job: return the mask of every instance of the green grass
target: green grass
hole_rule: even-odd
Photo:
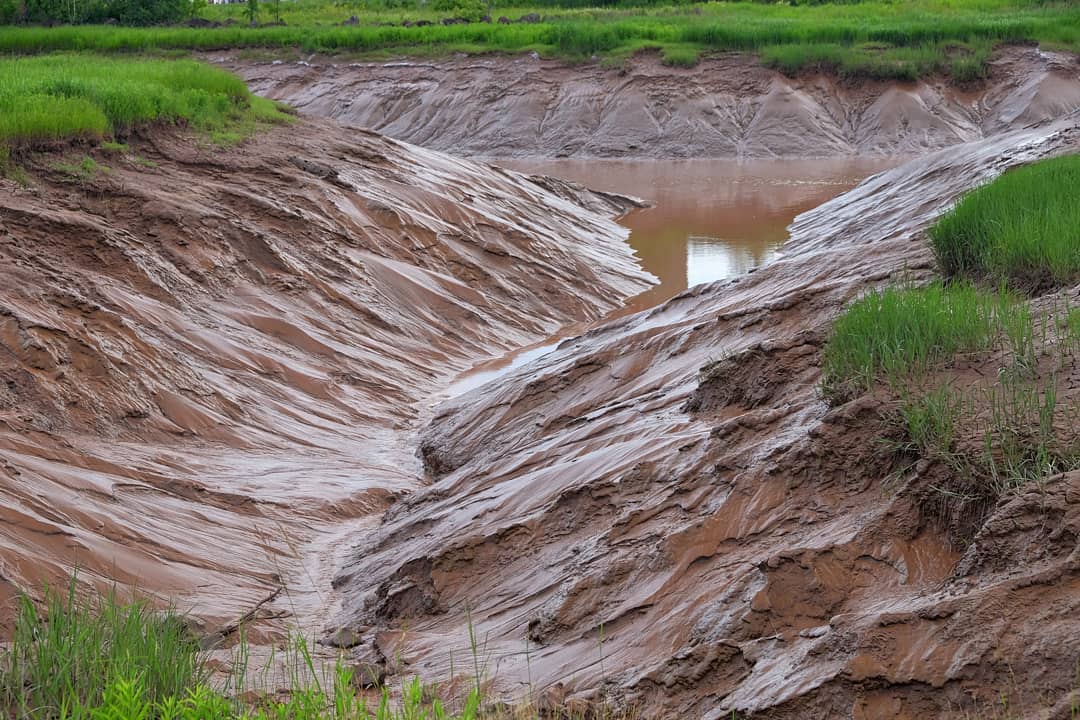
[[[112,171],[109,168],[101,165],[95,161],[92,157],[85,156],[78,162],[64,162],[62,161],[54,163],[53,168],[66,176],[68,180],[78,183],[83,183],[92,180],[100,173],[108,173]]]
[[[252,96],[240,79],[220,69],[190,60],[156,60],[61,54],[48,56],[0,59],[0,146],[16,149],[69,139],[103,140],[152,123],[186,124],[223,141],[237,140],[260,122],[275,121],[283,117],[271,102]]]
[[[678,67],[693,67],[698,64],[701,52],[700,49],[692,45],[667,45],[662,48],[662,62],[666,65]]]
[[[870,390],[876,382],[883,379],[897,385],[950,361],[959,354],[989,349],[1001,336],[1012,337],[1012,328],[1024,323],[1027,312],[1025,307],[1008,293],[989,293],[966,283],[943,284],[939,282],[925,287],[892,287],[872,292],[855,302],[837,319],[823,353],[823,395],[832,402],[842,402]]]
[[[73,580],[66,593],[48,591],[41,609],[27,598],[21,598],[10,644],[0,652],[0,706],[8,711],[8,717],[31,718],[59,718],[65,709],[97,707],[106,701],[107,688],[119,679],[139,677],[146,701],[156,704],[181,695],[206,679],[197,643],[180,617],[171,613],[156,613],[143,602],[125,602],[112,594],[91,601],[78,598]]]
[[[64,593],[47,591],[40,607],[26,597],[20,598],[11,642],[0,646],[0,716],[17,720],[480,720],[537,720],[544,715],[526,698],[514,707],[484,696],[486,659],[479,657],[485,651],[470,628],[473,678],[455,675],[445,693],[413,676],[394,689],[384,686],[362,691],[374,678],[359,676],[365,671],[351,667],[346,656],[324,665],[313,657],[310,643],[294,635],[273,654],[266,668],[249,668],[250,651],[241,628],[229,672],[216,678],[208,671],[207,654],[183,617],[174,612],[154,610],[146,601],[124,601],[114,593],[87,599],[79,594],[74,577]],[[568,720],[627,720],[635,715],[604,707],[591,712],[558,713]],[[454,681],[466,680],[460,691],[453,690]],[[268,680],[269,665],[274,665],[274,676]],[[283,697],[281,679],[287,692]]]
[[[540,12],[544,20],[536,24],[471,23],[466,25],[405,27],[400,23],[421,19],[436,20],[451,13],[436,13],[430,5],[408,2],[395,9],[317,2],[282,3],[285,27],[246,27],[245,23],[215,28],[160,27],[130,28],[96,26],[0,28],[0,52],[31,53],[60,50],[122,52],[258,48],[278,52],[346,52],[364,55],[408,54],[433,55],[455,52],[533,52],[572,59],[619,56],[644,47],[659,49],[671,64],[688,65],[695,54],[722,51],[761,52],[764,62],[791,73],[814,67],[836,68],[844,74],[907,79],[942,71],[964,81],[981,76],[986,55],[995,43],[1021,40],[1038,41],[1050,47],[1080,50],[1080,5],[998,0],[907,0],[903,2],[870,1],[857,4],[798,6],[779,3],[727,2],[662,7],[601,9],[497,8],[492,14],[516,18],[528,12]],[[216,6],[205,11],[213,19],[240,19],[240,6]],[[342,26],[337,23],[354,13],[362,18],[359,26]]]
[[[952,451],[957,427],[963,410],[962,399],[947,385],[942,385],[924,395],[909,398],[900,405],[899,414],[908,439],[915,449],[925,454],[945,455]]]
[[[1018,289],[1035,292],[1080,280],[1080,177],[1080,154],[1038,162],[1010,171],[988,184],[971,192],[931,228],[929,235],[938,263],[945,274],[1008,284]]]
[[[987,40],[968,42],[952,40],[909,46],[895,46],[879,43],[864,43],[848,46],[835,43],[801,43],[767,46],[760,51],[763,64],[790,75],[813,69],[837,74],[843,77],[871,77],[877,79],[911,81],[933,74],[949,75],[958,83],[972,82],[986,76],[986,65],[993,43]]]
[[[823,354],[823,394],[830,402],[844,402],[874,388],[879,383],[888,384],[897,410],[884,416],[904,436],[897,448],[947,465],[951,480],[940,489],[952,502],[987,501],[1029,481],[1080,468],[1080,436],[1071,430],[1080,424],[1080,409],[1059,401],[1061,374],[1070,372],[1080,347],[1073,328],[1078,311],[1056,306],[1036,323],[1027,304],[1007,292],[990,293],[967,282],[937,283],[924,287],[892,287],[873,292],[852,304],[837,320]],[[948,367],[964,354],[969,355],[976,370],[959,389]]]
[[[993,499],[1027,482],[1040,480],[1058,473],[1080,469],[1080,446],[1075,438],[1062,435],[1057,428],[1078,422],[1077,409],[1063,406],[1058,397],[1058,380],[1054,373],[1045,378],[1028,379],[1006,371],[996,383],[962,391],[945,384],[927,393],[910,395],[899,405],[897,425],[902,429],[909,449],[924,457],[944,462],[957,482],[954,491],[968,500]]]

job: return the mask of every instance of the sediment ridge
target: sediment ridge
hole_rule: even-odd
[[[484,639],[483,659],[507,694],[535,692],[543,706],[608,698],[637,708],[647,717],[965,717],[991,706],[1001,695],[1042,707],[1067,707],[1078,656],[1080,472],[1055,477],[1001,501],[962,543],[938,517],[927,467],[899,470],[880,443],[882,400],[869,395],[831,410],[818,396],[819,352],[839,308],[869,288],[902,278],[930,277],[934,265],[922,231],[963,192],[1018,164],[1080,149],[1080,117],[1072,117],[943,150],[884,173],[795,220],[783,257],[750,276],[690,289],[666,304],[564,342],[557,351],[441,407],[421,437],[420,452],[437,482],[390,508],[381,525],[356,547],[335,583],[346,599],[330,636],[363,660],[395,658],[389,669],[438,677],[468,651],[469,634]],[[1061,402],[1079,406],[1075,366]],[[1064,292],[1075,305],[1080,287]]]
[[[612,216],[631,206],[627,199],[560,184],[558,196],[522,176],[305,118],[225,151],[183,132],[161,129],[131,139],[123,152],[95,150],[94,172],[78,176],[83,147],[26,157],[26,186],[0,178],[0,546],[0,595],[55,585],[77,564],[82,580],[104,588],[113,583],[172,599],[213,633],[243,617],[309,627],[334,603],[329,588],[341,542],[400,497],[423,485],[424,471],[408,438],[429,395],[477,360],[544,337],[570,321],[594,319],[651,282],[635,263]]]
[[[240,74],[256,93],[286,102],[304,112],[335,119],[347,125],[372,129],[402,140],[459,155],[485,157],[617,157],[638,158],[833,157],[845,155],[914,155],[991,136],[1007,129],[1060,117],[1080,105],[1080,68],[1075,57],[1022,46],[1000,48],[990,62],[987,81],[959,89],[947,77],[905,84],[870,80],[845,81],[823,74],[791,78],[761,66],[753,56],[732,54],[704,58],[694,69],[663,66],[658,57],[642,53],[613,68],[597,62],[573,65],[532,56],[489,55],[428,60],[410,59],[388,62],[351,62],[344,58],[314,56],[301,61],[253,61],[222,53],[208,58]]]

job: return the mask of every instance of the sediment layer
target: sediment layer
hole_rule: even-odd
[[[882,400],[868,396],[831,410],[818,396],[819,350],[840,307],[867,289],[904,276],[918,280],[934,273],[922,230],[961,193],[1021,162],[1080,149],[1080,124],[1075,117],[943,150],[884,173],[796,220],[782,259],[734,281],[698,286],[655,309],[593,330],[516,372],[445,404],[421,437],[421,451],[437,482],[392,507],[379,527],[357,546],[336,583],[346,599],[331,634],[363,659],[396,658],[390,669],[436,677],[449,671],[452,655],[468,655],[469,629],[483,640],[483,660],[500,687],[511,696],[532,688],[544,702],[610,697],[637,707],[647,717],[944,717],[983,708],[1018,689],[1025,701],[1051,707],[1073,687],[1080,644],[1080,472],[1051,478],[993,507],[965,548],[938,519],[926,467],[901,473],[880,443]],[[1075,366],[1061,402],[1080,404]],[[1065,292],[1075,305],[1080,287]]]
[[[759,65],[755,57],[735,54],[707,58],[691,69],[663,66],[655,56],[639,55],[612,69],[597,62],[573,65],[531,56],[485,56],[387,62],[355,62],[333,57],[314,57],[298,62],[256,62],[221,53],[210,58],[241,74],[255,92],[284,101],[305,112],[385,133],[395,138],[460,155],[488,157],[627,157],[652,158],[759,157],[834,157],[844,155],[913,155],[984,138],[1008,129],[1059,117],[1080,106],[1080,68],[1075,57],[1018,46],[1001,49],[992,60],[987,82],[958,89],[946,77],[908,84],[871,81],[841,81],[822,74],[791,79]]]

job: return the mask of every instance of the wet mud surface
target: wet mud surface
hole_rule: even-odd
[[[31,187],[0,179],[0,570],[4,587],[39,589],[78,563],[83,581],[136,587],[175,600],[214,632],[250,611],[306,626],[334,603],[329,586],[342,542],[398,498],[422,485],[425,475],[408,435],[429,392],[475,360],[541,338],[570,321],[592,319],[650,285],[623,241],[626,232],[608,219],[630,205],[620,199],[581,192],[576,205],[519,176],[357,132],[345,140],[337,127],[303,119],[230,151],[206,148],[184,136],[132,139],[129,155],[104,154],[96,160],[110,171],[80,182],[55,169],[55,156],[29,160]]]
[[[1040,707],[1067,706],[1080,647],[1076,517],[1080,517],[1080,473],[1058,476],[991,509],[965,545],[957,542],[927,501],[927,477],[916,472],[897,477],[893,455],[880,449],[882,401],[869,396],[832,410],[817,396],[818,354],[832,316],[867,287],[901,277],[928,277],[933,265],[921,231],[961,193],[1016,164],[1080,148],[1076,114],[1068,119],[945,150],[875,176],[850,192],[798,217],[783,255],[754,274],[690,289],[659,307],[595,329],[534,362],[442,405],[421,437],[421,453],[436,483],[391,507],[378,528],[356,546],[336,583],[346,599],[330,634],[359,657],[403,658],[402,672],[438,676],[469,651],[467,612],[499,688],[520,697],[531,686],[542,702],[611,697],[662,717],[955,717],[991,706],[1003,692]]]
[[[760,66],[754,56],[728,55],[707,59],[690,69],[666,67],[655,56],[635,56],[622,68],[605,68],[599,62],[574,65],[526,56],[455,57],[443,60],[404,59],[390,62],[352,62],[345,58],[311,56],[302,61],[251,61],[221,52],[208,57],[239,73],[257,93],[287,102],[303,111],[386,133],[393,137],[458,155],[496,157],[630,157],[662,159],[716,157],[820,157],[917,154],[986,137],[1010,128],[1057,117],[1080,104],[1076,60],[1044,54],[1031,47],[1013,47],[997,52],[988,83],[957,90],[946,79],[917,83],[843,82],[824,76],[791,79]]]
[[[899,163],[900,159],[843,158],[831,160],[727,160],[671,161],[645,160],[498,160],[496,164],[532,175],[563,178],[596,190],[622,193],[643,199],[651,206],[632,210],[619,219],[619,224],[631,231],[627,240],[642,268],[656,277],[658,283],[591,323],[576,323],[562,328],[551,337],[508,354],[482,361],[453,381],[435,400],[458,396],[554,350],[562,341],[588,331],[592,326],[655,307],[693,285],[725,279],[752,272],[776,257],[788,236],[787,227],[798,214],[815,207],[858,184],[866,176]]]
[[[959,194],[1021,162],[1080,149],[1080,83],[1073,59],[1013,47],[999,55],[991,83],[962,102],[934,85],[860,90],[782,79],[744,61],[721,58],[677,78],[731,84],[729,101],[688,91],[671,105],[673,119],[695,96],[752,119],[732,153],[891,154],[954,145],[880,174],[796,218],[783,252],[755,272],[685,289],[654,308],[591,328],[530,363],[440,403],[452,381],[480,360],[539,342],[568,325],[593,322],[652,285],[613,218],[635,207],[628,198],[466,161],[323,120],[301,119],[228,151],[202,149],[184,134],[131,139],[128,156],[97,156],[111,171],[81,181],[65,176],[50,154],[29,162],[30,188],[0,179],[0,599],[59,578],[78,562],[87,583],[119,583],[177,601],[210,636],[228,636],[241,618],[252,621],[252,641],[268,643],[298,624],[362,665],[377,663],[391,676],[447,677],[453,657],[468,658],[470,617],[494,691],[547,704],[609,696],[658,717],[939,717],[995,701],[1004,686],[1035,694],[1063,718],[1080,648],[1080,473],[1054,477],[991,508],[963,546],[927,509],[924,475],[901,477],[876,441],[881,401],[870,396],[830,410],[816,394],[818,354],[833,315],[860,292],[903,274],[920,279],[933,270],[922,232]],[[362,93],[370,67],[323,66],[245,64],[254,87],[320,112],[354,122],[324,103],[376,108]],[[652,119],[619,127],[507,136],[527,156],[566,147],[566,137],[597,139],[572,151],[600,155],[642,139],[657,157],[677,147],[723,156],[733,146],[696,144]],[[452,114],[430,126],[432,146],[497,152],[496,135]],[[484,71],[450,72],[497,60],[447,60],[434,92],[479,92]],[[645,61],[611,100],[651,108],[659,71]],[[811,107],[809,99],[853,94],[863,104]],[[484,112],[511,120],[516,106],[495,104]],[[397,109],[404,128],[421,116]]]

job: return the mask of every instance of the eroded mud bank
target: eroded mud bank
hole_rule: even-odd
[[[58,581],[77,563],[84,581],[135,587],[176,601],[214,631],[258,607],[256,618],[279,617],[286,624],[317,625],[334,601],[328,587],[344,543],[397,497],[419,488],[424,475],[410,434],[429,394],[478,359],[543,337],[569,321],[591,319],[649,285],[609,217],[629,207],[626,200],[551,183],[558,195],[519,176],[360,132],[347,135],[325,121],[300,120],[230,150],[198,149],[199,141],[181,134],[132,139],[125,153],[100,153],[96,161],[109,170],[80,180],[59,169],[55,152],[28,159],[30,188],[0,178],[0,584],[4,595]]]
[[[997,52],[988,82],[962,90],[943,80],[898,85],[884,82],[845,83],[823,76],[792,79],[761,67],[753,56],[729,55],[705,60],[693,69],[665,67],[655,57],[638,56],[620,70],[595,64],[575,65],[525,56],[491,56],[373,63],[322,57],[296,61],[256,62],[221,53],[210,57],[244,77],[255,92],[287,102],[301,110],[458,155],[497,157],[834,157],[842,155],[900,155],[925,152],[986,137],[1010,128],[1058,117],[1080,105],[1080,69],[1075,58],[1015,46]]]
[[[1048,479],[1044,487],[1000,503],[964,551],[934,519],[919,469],[900,477],[878,442],[880,404],[866,398],[830,411],[817,395],[818,353],[834,313],[865,288],[902,275],[929,276],[933,262],[920,232],[962,192],[1018,163],[1080,149],[1080,129],[1075,116],[945,150],[881,174],[797,220],[783,257],[751,276],[694,288],[656,309],[596,329],[527,367],[443,405],[421,439],[423,459],[437,482],[390,508],[381,526],[356,547],[336,583],[346,598],[332,635],[361,661],[437,677],[468,652],[467,607],[494,682],[519,696],[531,685],[544,701],[608,695],[662,717],[783,717],[925,718],[960,713],[1019,687],[1031,701],[1053,705],[1073,684],[1080,639],[1080,473]],[[703,379],[698,369],[718,359],[720,370]]]
[[[499,689],[520,698],[530,682],[543,701],[608,693],[660,716],[929,717],[1017,684],[1054,701],[1073,677],[1079,627],[1080,476],[1072,474],[998,506],[963,553],[929,517],[918,474],[883,488],[893,469],[874,441],[875,406],[859,402],[828,412],[815,393],[817,353],[833,313],[856,294],[901,272],[928,275],[931,261],[919,233],[957,194],[1017,163],[1077,148],[1080,87],[1073,60],[1014,47],[1000,53],[989,85],[968,95],[936,85],[844,87],[825,79],[787,80],[736,57],[713,60],[692,71],[674,71],[643,60],[623,76],[594,68],[571,70],[529,59],[450,60],[434,65],[241,65],[257,88],[348,121],[379,126],[360,113],[386,113],[382,129],[461,152],[486,154],[797,155],[911,152],[971,141],[887,172],[798,219],[782,258],[750,276],[691,289],[658,308],[595,329],[535,363],[433,410],[431,401],[476,360],[541,339],[572,321],[593,320],[649,285],[610,218],[628,206],[618,197],[482,166],[322,121],[302,120],[229,151],[200,151],[189,137],[133,138],[127,152],[96,157],[112,171],[79,180],[57,168],[52,154],[30,161],[31,189],[0,179],[0,595],[58,578],[77,562],[88,581],[127,584],[179,600],[209,631],[226,632],[240,616],[255,620],[257,643],[289,624],[319,629],[359,662],[438,679],[470,652],[465,608],[475,621],[488,673]],[[396,81],[416,90],[395,106],[388,93]],[[699,379],[699,367],[718,359],[723,373]]]

